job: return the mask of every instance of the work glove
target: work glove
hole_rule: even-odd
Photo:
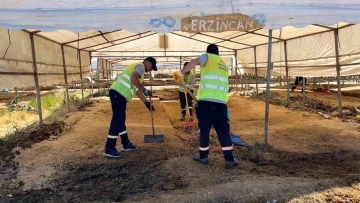
[[[145,96],[153,96],[151,91],[146,89],[145,88],[144,92],[143,92]]]
[[[178,72],[174,72],[173,75],[173,79],[177,82],[178,82],[182,81],[183,77],[183,73],[182,75],[181,71],[176,71]]]
[[[147,102],[144,102],[145,106],[150,110],[148,111],[155,111],[154,107],[149,101],[145,101]]]

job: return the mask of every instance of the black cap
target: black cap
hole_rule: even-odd
[[[147,57],[145,60],[150,62],[152,65],[152,69],[155,71],[159,70],[158,69],[156,65],[156,60],[152,57]]]
[[[217,45],[213,44],[209,44],[207,48],[206,52],[212,54],[219,55],[219,50]]]

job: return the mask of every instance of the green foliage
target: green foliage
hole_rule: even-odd
[[[6,105],[7,107],[9,112],[20,111],[27,111],[34,112],[37,110],[31,106],[30,105],[21,103],[21,97],[17,96],[14,96]]]
[[[53,110],[57,109],[57,108],[63,104],[63,96],[60,94],[48,94],[50,95],[45,95],[40,97],[41,99],[41,107],[42,109]],[[34,99],[29,102],[29,106],[30,106],[35,109],[38,110],[37,101],[35,97]]]
[[[70,99],[69,97],[71,104],[72,104],[76,106],[78,106],[82,105],[82,99],[81,98],[76,96],[77,95],[70,95]]]

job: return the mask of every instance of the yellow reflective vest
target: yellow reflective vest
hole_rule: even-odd
[[[112,84],[110,87],[110,89],[112,89],[116,91],[120,94],[126,98],[127,102],[130,102],[133,97],[136,93],[137,89],[131,81],[131,79],[130,79],[132,74],[135,70],[135,67],[141,63],[130,64],[127,68],[126,67],[123,71],[116,79]],[[140,83],[143,83],[144,79],[144,73],[139,79]]]
[[[194,77],[195,77],[194,71],[192,70],[191,69],[187,78],[185,82],[184,80],[185,85],[190,85],[193,78]],[[186,91],[185,90],[180,84],[179,89],[179,91],[182,92]]]
[[[208,54],[208,58],[204,67],[200,67],[200,74],[201,76],[199,84],[199,88],[197,94],[197,100],[212,101],[227,104],[228,100],[229,85],[228,74],[229,69],[228,65],[224,62],[220,56],[213,54]]]

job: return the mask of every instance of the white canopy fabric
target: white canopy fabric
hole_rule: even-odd
[[[360,22],[360,2],[357,0],[344,0],[340,1],[328,0],[214,0],[119,0],[42,0],[2,0],[0,6],[0,26],[13,29],[36,29],[44,31],[53,31],[61,29],[69,30],[78,32],[81,31],[96,30],[109,31],[116,29],[122,29],[137,33],[143,32],[151,30],[160,33],[167,33],[176,30],[181,30],[181,18],[185,17],[218,14],[242,13],[253,17],[260,22],[265,23],[265,28],[272,29],[278,29],[286,26],[303,27],[314,23],[319,24],[330,25],[340,22],[356,23]]]
[[[303,30],[312,30],[313,25],[302,29],[286,28],[282,29],[281,40],[273,40],[272,55],[273,70],[271,72],[272,76],[282,76],[286,75],[285,52],[285,40],[287,48],[287,63],[289,70],[289,76],[322,77],[336,77],[336,66],[335,37],[334,30],[330,28],[318,34],[292,39],[287,38],[286,33],[290,33]],[[343,28],[338,30],[339,50],[339,63],[341,67],[340,72],[342,76],[360,75],[360,24],[350,26],[337,24],[331,28],[338,26]],[[237,50],[238,62],[244,66],[246,73],[255,74],[255,47]],[[268,46],[266,44],[256,46],[256,65],[259,75],[266,75]]]
[[[80,78],[80,65],[76,50],[81,50],[81,59],[83,78],[89,75],[90,56],[104,59],[99,63],[100,79],[105,77],[112,64],[125,65],[143,60],[146,56],[153,56],[166,67],[178,68],[180,61],[187,61],[204,53],[208,44],[214,43],[219,46],[221,56],[230,57],[236,54],[238,65],[243,67],[245,72],[255,74],[255,66],[259,75],[266,75],[268,29],[273,29],[272,76],[285,75],[285,40],[287,44],[287,58],[290,76],[322,77],[323,76],[336,76],[335,30],[339,31],[339,53],[342,76],[351,75],[360,75],[360,24],[360,1],[348,0],[337,2],[330,0],[277,0],[273,1],[261,0],[181,0],[177,1],[165,0],[117,0],[80,0],[74,1],[36,0],[32,1],[22,0],[3,0],[0,5],[0,56],[0,89],[33,85],[31,45],[29,35],[34,34],[40,85],[50,85],[64,82],[63,64],[60,46],[65,46],[64,51],[69,83]],[[181,18],[192,16],[200,16],[216,14],[231,14],[240,13],[251,16],[259,22],[265,24],[265,28],[246,31],[231,31],[219,33],[187,33],[181,31]],[[168,45],[163,47],[165,38]],[[256,67],[254,54],[256,48]],[[231,65],[233,60],[228,60]]]

